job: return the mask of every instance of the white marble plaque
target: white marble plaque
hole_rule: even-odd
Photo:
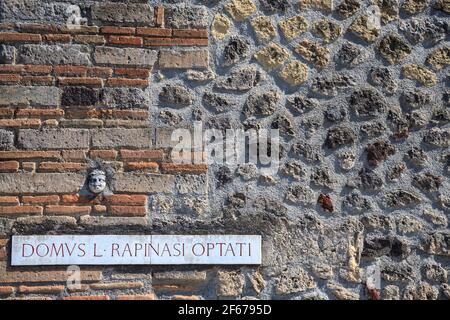
[[[48,235],[38,235],[34,236],[12,236],[11,266],[59,265],[192,265],[210,264],[215,265],[261,265],[261,236],[257,235]]]

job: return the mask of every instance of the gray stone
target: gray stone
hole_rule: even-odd
[[[278,129],[281,135],[295,136],[294,122],[293,118],[290,116],[281,114],[276,116],[274,120],[272,121],[271,126],[272,129]]]
[[[55,22],[65,22],[65,17],[59,12],[55,11],[55,4],[40,1],[24,0],[2,0],[0,4],[1,19],[5,21],[9,21],[40,22],[38,21],[46,22],[50,21]]]
[[[324,115],[327,120],[331,122],[338,122],[342,121],[346,118],[347,114],[346,108],[344,106],[340,105],[331,105],[325,110]]]
[[[163,110],[159,112],[158,118],[165,124],[172,126],[174,126],[180,123],[183,119],[183,118],[180,114],[173,112],[169,110]]]
[[[344,210],[350,213],[356,213],[358,214],[363,213],[369,211],[373,208],[373,204],[371,200],[367,197],[363,197],[363,196],[357,193],[353,193],[351,194],[346,196],[342,204]]]
[[[364,190],[378,190],[382,188],[383,182],[382,180],[377,173],[368,169],[364,168],[363,169],[359,171],[358,176],[357,186]]]
[[[410,161],[413,165],[421,167],[422,166],[424,166],[428,164],[428,157],[424,150],[420,148],[416,147],[413,147],[413,148],[407,151],[405,158]]]
[[[153,135],[150,129],[142,128],[136,129],[114,128],[106,129],[92,129],[90,133],[92,138],[92,146],[98,148],[113,148],[120,147],[143,148],[148,148],[152,146],[152,141]]]
[[[384,92],[388,93],[389,94],[393,94],[397,91],[398,87],[398,84],[391,69],[384,67],[375,67],[373,68],[372,68],[370,73],[371,79],[375,85],[382,87]]]
[[[0,63],[3,64],[14,64],[16,60],[16,51],[15,47],[7,45],[1,44],[0,47]]]
[[[392,236],[380,237],[376,236],[374,237],[367,237],[364,242],[364,248],[362,252],[362,256],[366,258],[375,258],[383,256],[387,256],[405,258],[409,254],[410,250],[409,246],[398,238]]]
[[[387,128],[383,122],[375,121],[374,122],[370,122],[366,123],[361,126],[360,130],[362,134],[365,138],[373,138],[381,135],[386,132]]]
[[[328,148],[335,149],[342,146],[346,145],[350,145],[354,143],[356,139],[356,135],[351,128],[347,127],[336,127],[334,128],[333,128],[328,131],[326,139],[325,144]]]
[[[349,42],[345,42],[342,46],[336,56],[338,63],[343,66],[349,68],[353,68],[366,61],[367,56],[367,52],[362,48]]]
[[[298,205],[301,204],[305,205],[314,203],[314,194],[312,190],[308,187],[300,185],[293,185],[288,188],[288,189],[285,194],[285,200],[290,203]]]
[[[284,12],[290,8],[292,6],[288,0],[261,0],[259,1],[264,11],[271,13],[280,12]]]
[[[215,84],[215,87],[219,89],[238,91],[247,91],[255,87],[265,80],[265,74],[253,65],[250,65],[233,71],[226,77],[218,79]]]
[[[387,178],[391,181],[398,181],[406,170],[406,165],[403,163],[395,163],[389,167],[386,174]]]
[[[287,208],[281,203],[278,200],[271,197],[265,196],[260,196],[256,198],[254,202],[253,207],[260,210],[264,210],[264,211],[279,217],[285,215],[287,212]]]
[[[355,79],[351,76],[342,74],[333,74],[329,75],[316,77],[312,82],[311,87],[312,91],[329,97],[336,96],[340,92],[356,85]]]
[[[28,150],[57,149],[78,149],[89,148],[90,144],[90,139],[89,130],[85,129],[44,129],[40,130],[30,129],[20,129],[18,135],[18,144],[23,148]]]
[[[275,290],[277,295],[285,295],[297,293],[305,291],[309,289],[315,288],[317,285],[314,280],[314,278],[307,273],[303,268],[299,267],[291,267],[280,276],[276,284]]]
[[[49,65],[91,65],[91,50],[89,46],[76,44],[61,44],[55,45],[33,44],[24,44],[19,47],[18,59],[19,63],[26,64]]]
[[[142,193],[146,194],[151,193],[173,193],[175,185],[175,181],[174,176],[166,174],[162,175],[158,174],[127,173],[126,173],[119,173],[114,176],[113,187],[113,191],[118,192]]]
[[[388,104],[383,96],[377,90],[369,88],[362,88],[354,91],[349,98],[349,102],[353,109],[356,115],[362,117],[374,117],[383,114],[388,108]]]
[[[356,0],[343,0],[336,8],[336,10],[342,18],[347,18],[351,16],[357,12],[360,9],[361,5],[360,1]]]
[[[208,12],[206,7],[193,5],[181,4],[182,5],[171,6],[165,8],[165,23],[166,27],[173,28],[206,28],[208,25]]]
[[[158,52],[154,50],[149,49],[137,48],[128,48],[106,47],[101,47],[97,46],[95,50],[93,55],[95,63],[100,64],[104,64],[123,65],[132,66],[153,67],[157,60],[158,56]]]
[[[7,173],[9,174],[0,173],[0,192],[4,194],[43,194],[60,193],[75,194],[81,189],[85,181],[85,177],[83,174],[71,173],[36,173],[32,174],[20,173]]]
[[[413,19],[401,21],[399,24],[399,28],[405,35],[408,40],[414,44],[417,44],[422,42],[428,45],[434,45],[445,39],[446,34],[448,34],[449,30],[449,24],[445,20],[441,20],[434,18],[411,18]]]
[[[246,117],[253,116],[266,116],[270,115],[274,113],[281,98],[281,95],[278,90],[274,89],[270,89],[260,93],[254,93],[249,95],[246,102],[244,107],[243,112]]]
[[[318,147],[312,145],[303,141],[302,142],[298,142],[293,144],[292,148],[292,152],[294,156],[303,158],[305,160],[310,163],[317,162],[321,160],[321,156]]]
[[[224,62],[224,66],[229,66],[235,64],[248,56],[250,47],[248,40],[240,37],[232,37],[224,48],[223,58]]]
[[[335,181],[332,176],[331,172],[326,168],[316,168],[311,175],[310,179],[313,184],[319,187],[326,187],[332,190],[335,184]]]
[[[14,133],[10,131],[2,129],[0,129],[0,151],[11,150],[14,148]]]
[[[7,107],[16,106],[59,106],[59,97],[60,93],[59,89],[55,87],[39,86],[0,86],[0,96],[2,97],[0,100],[0,106],[9,106]]]
[[[417,205],[421,200],[418,196],[411,192],[404,190],[399,189],[391,192],[387,193],[384,198],[384,202],[387,207],[397,209],[405,207]]]
[[[287,98],[287,106],[291,109],[296,113],[302,114],[306,112],[310,111],[314,109],[318,109],[320,106],[320,104],[318,100],[313,98],[309,98],[304,96],[298,95],[294,95],[296,96],[291,96]]]
[[[447,270],[440,265],[441,264],[430,262],[428,262],[424,264],[422,271],[424,275],[428,280],[440,283],[446,283],[448,279],[448,274]]]
[[[149,104],[149,99],[147,94],[144,90],[137,88],[105,88],[100,92],[102,92],[101,99],[101,103],[108,107],[125,108],[148,108]]]
[[[402,281],[400,282],[410,281],[415,278],[414,270],[412,266],[405,262],[397,263],[390,262],[388,263],[383,263],[380,267],[381,275],[384,280],[391,282]]]
[[[168,104],[176,107],[180,106],[182,107],[191,105],[194,98],[192,91],[183,85],[173,84],[169,84],[164,86],[159,94],[159,101],[165,104]]]
[[[413,177],[412,184],[417,187],[421,190],[425,192],[437,192],[441,186],[443,182],[444,179],[431,173],[425,173],[421,174],[418,174]]]
[[[423,241],[423,245],[426,252],[437,255],[446,256],[450,256],[450,234],[447,229],[443,231],[436,231],[425,234]]]
[[[205,92],[202,99],[203,102],[206,106],[219,113],[223,112],[230,111],[232,107],[236,104],[234,100],[228,98],[227,96],[211,92]]]
[[[422,89],[408,89],[410,90],[405,90],[402,94],[400,98],[400,101],[403,107],[407,109],[417,109],[430,104],[432,100],[432,94],[429,92]]]
[[[144,226],[148,225],[147,219],[142,217],[100,217],[94,216],[84,215],[79,218],[79,225],[90,228],[96,228],[103,227],[107,228],[116,227],[120,230],[127,227]]]
[[[447,129],[433,128],[426,133],[423,139],[424,142],[432,146],[445,148],[450,146],[450,129],[446,128]]]
[[[91,6],[91,11],[92,19],[96,25],[114,25],[116,24],[121,26],[132,25],[152,26],[154,19],[154,13],[152,5],[141,3],[121,3],[103,2],[101,3],[96,3]]]
[[[367,160],[370,165],[374,166],[378,166],[381,162],[386,160],[391,155],[395,154],[395,147],[387,141],[383,140],[381,140],[368,145],[366,148],[367,156]]]
[[[82,87],[67,86],[63,88],[61,99],[61,105],[65,107],[70,106],[80,107],[81,106],[95,106],[99,104],[103,96],[103,91],[94,88]]]

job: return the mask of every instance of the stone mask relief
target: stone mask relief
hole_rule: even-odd
[[[85,183],[82,189],[79,194],[93,198],[110,195],[112,194],[111,188],[111,184],[113,176],[113,169],[97,160],[88,160],[89,166],[88,171]]]

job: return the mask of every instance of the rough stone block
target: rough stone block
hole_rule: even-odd
[[[115,180],[113,184],[113,188],[115,192],[145,193],[172,193],[174,189],[174,176],[170,175],[149,174],[133,173],[125,173],[121,174],[115,174]]]
[[[208,24],[208,13],[205,7],[201,6],[191,5],[177,5],[171,7],[165,8],[165,21],[166,27],[179,28],[206,28]]]
[[[111,148],[120,147],[143,148],[148,148],[152,146],[152,133],[150,129],[136,129],[114,128],[109,129],[95,129],[91,130],[92,146],[98,148]]]
[[[75,193],[79,191],[83,185],[85,178],[83,174],[71,173],[37,173],[33,174],[11,173],[2,173],[0,176],[0,193],[7,194],[36,194],[59,193]]]
[[[104,47],[96,47],[94,54],[94,59],[96,63],[100,64],[123,65],[129,65],[140,66],[153,67],[156,61],[158,56],[157,51],[149,49],[133,48],[126,48]]]
[[[26,86],[0,86],[0,106],[59,106],[59,89],[55,87],[37,86],[30,87]]]
[[[128,25],[139,25],[152,26],[154,23],[154,8],[148,4],[140,3],[124,3],[102,2],[94,4],[91,8],[92,19],[96,25],[100,24],[109,25],[120,24],[121,26]]]
[[[51,65],[91,65],[91,49],[87,45],[67,44],[50,45],[32,44],[24,44],[19,48],[18,59],[19,62],[24,64]]]
[[[27,129],[23,129],[19,131],[18,138],[18,142],[21,147],[28,150],[57,149],[77,149],[88,148],[90,140],[88,129],[45,129],[41,130]]]

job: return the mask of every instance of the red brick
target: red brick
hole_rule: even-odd
[[[73,206],[53,205],[49,205],[45,207],[45,214],[54,215],[85,215],[90,214],[91,210],[91,206]]]
[[[12,216],[10,217],[21,215],[42,215],[43,209],[41,206],[30,206],[26,205],[28,206],[0,206],[0,217],[5,216]]]
[[[63,300],[100,300],[110,300],[110,297],[105,295],[100,295],[96,296],[69,296],[63,297]]]
[[[208,39],[198,38],[159,38],[153,37],[155,38],[145,38],[144,41],[144,45],[153,47],[154,46],[208,46]]]
[[[0,108],[0,117],[5,118],[10,118],[14,116],[15,111],[14,109],[6,108]]]
[[[19,168],[19,162],[17,161],[3,161],[5,162],[0,162],[0,172],[17,172]]]
[[[145,206],[147,203],[147,197],[144,195],[131,195],[117,194],[115,195],[108,196],[104,199],[106,200],[108,204],[115,205],[125,206],[140,205]]]
[[[156,300],[156,296],[153,294],[145,294],[143,295],[120,295],[116,296],[116,300]]]
[[[99,27],[95,26],[80,26],[74,29],[70,28],[67,28],[66,26],[62,26],[58,29],[60,29],[60,32],[64,33],[77,34],[97,34],[99,31]]]
[[[143,43],[143,39],[142,37],[128,36],[109,36],[108,41],[109,44],[122,45],[132,45],[141,46]]]
[[[10,286],[1,286],[0,289],[0,296],[8,296],[13,294],[14,292],[14,287]]]
[[[22,65],[0,65],[0,73],[22,73],[23,69],[24,71],[24,66]]]
[[[208,167],[206,164],[181,164],[165,163],[161,163],[160,166],[161,172],[166,173],[195,174],[200,174],[207,173]]]
[[[38,119],[0,119],[0,127],[38,127],[41,125],[41,121]]]
[[[85,86],[100,87],[104,84],[103,83],[102,79],[98,78],[77,77],[71,78],[73,77],[68,77],[66,78],[58,78],[59,85],[66,86],[66,85]]]
[[[18,289],[19,292],[25,294],[34,294],[51,293],[55,294],[58,293],[63,292],[65,288],[66,287],[62,285],[58,285],[38,286],[30,286],[21,285]]]
[[[0,205],[6,205],[4,204],[14,205],[18,205],[19,203],[19,198],[16,196],[0,196]]]
[[[138,217],[142,217],[146,216],[146,207],[142,206],[111,206],[109,209],[111,215],[114,216],[119,216]]]
[[[22,76],[21,82],[26,85],[32,84],[37,85],[45,85],[49,86],[53,84],[54,78],[50,76]]]
[[[104,36],[96,35],[75,35],[73,39],[74,39],[75,42],[84,44],[101,45],[105,44],[106,42],[106,40]]]
[[[24,67],[24,71],[25,73],[34,74],[48,74],[52,72],[53,68],[52,66],[42,65],[25,65]]]
[[[150,69],[136,68],[117,68],[113,71],[116,75],[128,77],[133,78],[141,78],[145,79],[149,77],[150,73]]]
[[[155,162],[129,162],[126,164],[126,168],[129,170],[144,170],[152,172],[157,172],[158,170],[158,164]]]
[[[155,9],[155,26],[160,27],[164,26],[164,6],[160,5],[158,5]]]
[[[135,150],[121,149],[120,151],[120,155],[123,160],[162,160],[164,156],[164,151],[160,150]]]
[[[107,86],[116,87],[146,87],[149,85],[149,81],[147,80],[136,79],[118,78],[109,78],[107,81]]]
[[[51,267],[39,268],[41,267],[13,268],[7,267],[6,262],[0,262],[0,283],[34,283],[57,282],[66,283],[68,274],[67,274],[67,267]],[[98,270],[81,267],[80,278],[81,282],[92,282],[101,280],[103,274]]]
[[[136,289],[140,289],[144,287],[144,284],[141,282],[113,282],[109,283],[96,283],[89,286],[93,290],[117,290]]]
[[[208,38],[208,33],[206,29],[173,29],[173,36],[176,37],[195,38]]]
[[[143,27],[141,28],[137,28],[136,32],[137,34],[138,35],[154,37],[170,37],[172,34],[172,29],[151,28],[147,28]]]
[[[18,109],[16,112],[16,116],[19,117],[29,117],[27,118],[40,117],[46,118],[49,117],[56,117],[58,118],[63,116],[64,114],[64,110],[62,109]]]
[[[68,75],[75,76],[73,75],[80,76],[86,76],[87,72],[87,67],[81,66],[55,66],[54,69],[54,73],[57,75]]]
[[[0,33],[0,42],[41,42],[41,35],[37,34],[23,33],[7,32],[4,32]]]
[[[39,171],[44,172],[59,172],[76,171],[85,170],[86,166],[86,164],[73,162],[43,162],[39,164]]]
[[[91,199],[75,194],[77,195],[62,195],[61,198],[61,203],[68,204],[94,204],[99,203],[99,200],[97,199]]]
[[[25,23],[24,24],[20,24],[20,30],[23,31],[37,33],[54,33],[58,32],[58,27],[55,25],[45,24]]]
[[[58,159],[62,156],[61,155],[59,151],[0,151],[0,159]]]
[[[105,77],[109,77],[113,74],[113,70],[112,68],[104,67],[90,67],[89,69],[88,67],[87,74],[90,76]]]
[[[94,205],[93,207],[92,205],[92,210],[94,213],[101,214],[105,214],[107,211],[107,207],[103,205]]]
[[[111,116],[114,118],[126,119],[141,120],[147,120],[149,116],[149,112],[148,111],[140,110],[111,110]]]
[[[100,29],[101,34],[102,33],[107,34],[113,34],[130,35],[135,34],[136,30],[134,27],[123,27],[109,26],[105,26]]]
[[[13,30],[17,28],[17,24],[12,22],[1,22],[0,25],[0,29],[2,29]]]
[[[43,37],[43,41],[53,43],[58,42],[67,43],[71,41],[71,35],[67,34],[46,34],[41,37]]]
[[[59,201],[59,196],[57,195],[49,195],[47,196],[23,196],[22,198],[22,202],[25,204],[57,204]]]
[[[0,74],[0,84],[15,84],[20,82],[21,80],[21,76],[17,74]]]
[[[91,150],[90,153],[90,158],[96,159],[94,158],[100,158],[106,160],[115,160],[117,156],[118,152],[115,150]]]

